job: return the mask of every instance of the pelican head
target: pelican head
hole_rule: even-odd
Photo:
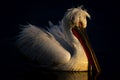
[[[86,28],[87,24],[87,19],[85,18],[90,18],[90,15],[89,14],[86,10],[85,11],[81,5],[80,7],[68,9],[65,15],[66,16],[64,16],[62,21],[64,26],[69,26],[71,28],[75,27],[75,26],[83,28]]]

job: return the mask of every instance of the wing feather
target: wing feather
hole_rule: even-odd
[[[17,43],[19,47],[23,54],[25,54],[25,55],[33,60],[37,60],[39,62],[43,65],[48,65],[59,64],[63,64],[67,63],[70,59],[71,56],[69,52],[61,46],[61,45],[50,32],[43,30],[35,26],[30,24],[30,25],[25,26],[21,32],[20,31],[19,40],[18,38]]]

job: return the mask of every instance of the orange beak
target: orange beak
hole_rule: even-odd
[[[92,69],[93,69],[97,71],[99,74],[101,72],[100,65],[99,67],[98,61],[94,52],[90,44],[86,31],[86,29],[81,27],[74,27],[76,28],[72,29],[73,33],[78,39],[82,45],[85,51],[88,58],[88,61],[92,67]]]

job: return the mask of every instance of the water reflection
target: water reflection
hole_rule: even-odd
[[[94,78],[96,77],[92,75],[91,72],[67,72],[53,71],[29,71],[31,72],[27,71],[29,72],[25,72],[21,78],[23,80],[30,80],[28,79],[33,80],[97,80]]]
[[[88,72],[62,72],[62,74],[58,74],[58,80],[88,80]]]

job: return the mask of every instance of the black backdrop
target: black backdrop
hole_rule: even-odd
[[[0,53],[1,65],[2,73],[5,74],[14,75],[21,72],[20,71],[23,69],[22,63],[23,65],[24,61],[17,53],[17,51],[14,45],[14,44],[16,37],[15,37],[19,32],[19,26],[22,25],[29,23],[36,25],[41,27],[48,26],[48,22],[49,20],[56,24],[61,20],[65,12],[68,8],[76,7],[81,5],[85,5],[84,6],[91,15],[91,20],[88,20],[88,25],[87,30],[90,40],[90,41],[95,52],[101,67],[102,71],[101,76],[102,74],[102,79],[107,79],[116,78],[119,71],[119,45],[119,40],[120,42],[119,35],[119,11],[118,7],[120,5],[116,3],[119,3],[114,0],[111,1],[107,0],[81,0],[59,0],[53,1],[55,0],[47,1],[48,0],[41,1],[33,0],[27,1],[23,0],[9,1],[5,0],[7,1],[1,2],[1,9],[0,13],[1,18],[0,35]]]

